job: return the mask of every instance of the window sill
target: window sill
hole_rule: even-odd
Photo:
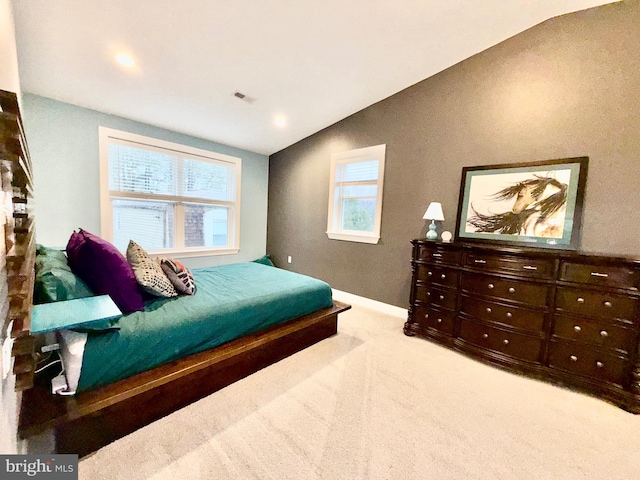
[[[237,254],[240,250],[237,248],[225,248],[223,249],[198,249],[176,250],[150,250],[146,252],[152,257],[188,258],[213,256],[224,255],[230,255]]]
[[[380,238],[379,235],[368,234],[354,233],[356,232],[349,233],[327,232],[326,233],[329,239],[355,242],[371,244],[377,244]]]

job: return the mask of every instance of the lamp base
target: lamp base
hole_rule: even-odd
[[[433,241],[437,239],[437,235],[435,222],[432,220],[431,224],[428,226],[429,230],[426,235],[426,239]]]

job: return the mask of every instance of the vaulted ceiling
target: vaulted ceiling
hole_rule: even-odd
[[[264,154],[272,154],[358,111],[551,17],[611,2],[590,0],[361,0],[122,0],[13,0],[22,91],[25,91]],[[129,54],[135,65],[126,67],[116,61],[117,54]],[[236,91],[246,95],[243,100],[234,95]]]

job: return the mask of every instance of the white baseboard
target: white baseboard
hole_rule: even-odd
[[[333,299],[354,305],[357,305],[379,311],[386,314],[406,319],[408,314],[408,310],[403,308],[381,302],[364,297],[338,290],[332,288],[333,294]]]

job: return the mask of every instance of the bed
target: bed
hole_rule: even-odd
[[[147,424],[337,332],[337,314],[351,307],[332,300],[331,289],[325,282],[263,264],[249,262],[192,270],[197,288],[195,295],[146,300],[144,310],[124,315],[118,322],[117,329],[75,333],[71,337],[84,338],[79,379],[69,381],[78,392],[72,396],[52,396],[48,377],[37,378],[35,387],[24,392],[18,430],[22,438],[46,431],[54,432],[56,453],[76,453],[83,456]],[[63,349],[67,342],[62,338]]]
[[[129,376],[118,380],[78,378],[78,394],[66,397],[51,395],[50,379],[45,375],[35,375],[36,337],[30,333],[34,291],[34,265],[36,261],[36,245],[32,204],[33,188],[31,163],[16,93],[0,91],[0,156],[2,160],[1,187],[7,201],[12,204],[4,230],[7,283],[6,298],[9,306],[3,319],[0,340],[7,336],[13,339],[15,388],[19,393],[20,410],[18,432],[22,439],[49,431],[55,435],[55,448],[58,453],[76,453],[83,456],[176,410],[336,333],[338,314],[351,307],[325,298],[323,305],[308,305],[305,311],[294,313],[295,317],[275,319],[286,300],[262,307],[251,305],[251,309],[268,311],[271,315],[243,329],[235,340],[213,331],[214,338],[196,345],[187,345],[179,358],[163,358],[160,363],[145,370],[124,372]],[[121,330],[127,330],[128,318],[121,320]],[[162,308],[171,302],[160,300]],[[89,333],[86,342],[93,342]],[[131,318],[138,318],[144,316],[140,313]],[[145,309],[154,307],[144,304]]]

